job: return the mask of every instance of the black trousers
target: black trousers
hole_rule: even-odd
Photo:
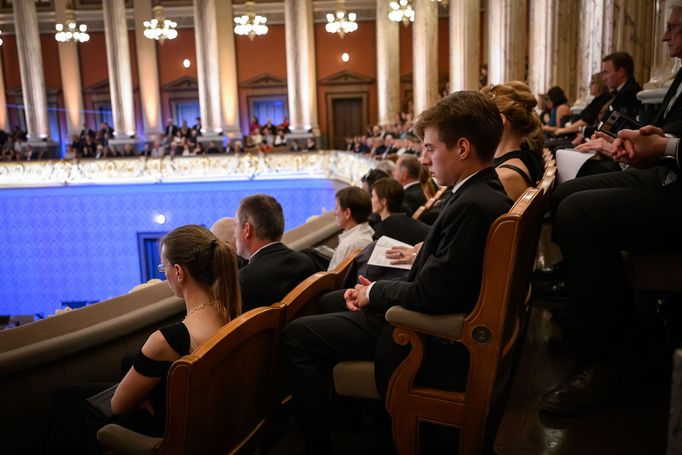
[[[559,244],[566,263],[570,288],[568,312],[563,333],[563,342],[580,352],[613,359],[624,351],[625,336],[636,322],[634,305],[628,291],[622,251],[651,251],[682,248],[682,180],[666,186],[660,186],[667,170],[663,165],[647,170],[629,170],[580,178],[560,184],[552,198],[551,206],[554,217],[553,239]]]
[[[385,331],[390,338],[391,329],[382,316],[366,311],[346,311],[298,318],[287,325],[282,336],[284,368],[292,390],[297,419],[303,430],[306,441],[306,452],[311,453],[328,453],[330,448],[330,402],[329,398],[332,370],[336,363],[347,360],[374,360],[380,337]]]
[[[392,339],[393,327],[384,320],[385,315],[364,311],[344,311],[299,318],[288,324],[282,337],[285,371],[292,389],[297,418],[305,434],[307,452],[312,453],[326,453],[329,448],[330,420],[330,402],[329,397],[333,368],[336,363],[347,360],[373,360],[375,364],[375,381],[379,394],[384,397],[393,372],[409,353],[409,346],[398,346]],[[450,390],[463,390],[468,372],[468,353],[462,345],[445,343],[427,338],[425,345],[425,360],[417,378],[418,383]]]

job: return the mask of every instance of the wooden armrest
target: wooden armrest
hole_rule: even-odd
[[[100,429],[97,433],[97,439],[104,448],[115,453],[135,455],[151,455],[155,453],[155,448],[161,444],[163,438],[156,438],[144,435],[119,425],[115,424],[108,424]]]
[[[429,315],[406,309],[400,306],[392,306],[386,313],[385,317],[388,322],[394,325],[399,325],[420,332],[452,340],[460,339],[466,314]]]

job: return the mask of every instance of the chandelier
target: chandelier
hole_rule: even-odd
[[[171,40],[176,38],[178,34],[176,29],[177,23],[169,19],[165,18],[164,9],[157,1],[155,5],[152,9],[154,16],[154,18],[148,21],[144,21],[143,24],[145,28],[144,32],[144,36],[149,39],[156,40],[161,44],[167,39]]]
[[[414,22],[415,13],[409,0],[401,0],[397,1],[393,0],[395,1],[391,1],[389,5],[391,9],[389,12],[388,16],[391,21],[397,22],[401,22],[407,27],[410,22]]]
[[[325,27],[327,32],[332,33],[338,33],[342,39],[346,33],[350,33],[358,29],[358,25],[356,22],[356,13],[353,12],[347,13],[344,7],[344,0],[337,0],[337,8],[335,13],[328,13],[326,16],[328,22]]]
[[[55,38],[58,42],[79,42],[81,43],[86,42],[90,39],[90,35],[87,32],[87,25],[83,24],[77,25],[75,13],[71,2],[68,2],[65,8],[65,20],[64,24],[58,22],[55,26],[56,29]]]
[[[267,21],[266,17],[255,14],[255,2],[251,0],[247,0],[246,5],[246,14],[234,18],[235,25],[234,32],[238,35],[248,36],[250,40],[253,40],[255,36],[265,35],[268,31],[267,25],[265,25]]]

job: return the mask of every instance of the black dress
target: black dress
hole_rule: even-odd
[[[138,373],[144,376],[162,378],[150,394],[155,413],[152,417],[146,410],[136,409],[123,416],[114,416],[104,421],[94,415],[85,400],[90,397],[112,386],[112,383],[83,383],[69,385],[57,391],[52,404],[49,433],[46,442],[45,452],[51,454],[98,454],[102,452],[96,437],[97,430],[106,424],[116,423],[140,433],[155,437],[162,437],[165,429],[166,399],[166,376],[173,362],[152,360],[147,357],[140,351],[134,359],[133,366]],[[184,323],[180,322],[159,329],[161,333],[174,351],[183,356],[189,353],[190,345],[189,333]]]
[[[522,147],[522,149],[508,152],[499,157],[495,157],[493,161],[494,168],[499,168],[497,167],[512,169],[523,177],[527,184],[531,187],[536,185],[538,181],[542,176],[543,172],[543,166],[538,155],[534,152],[527,148]],[[513,159],[520,159],[528,170],[528,174],[522,169],[511,164],[504,164]]]

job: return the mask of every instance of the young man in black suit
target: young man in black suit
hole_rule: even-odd
[[[328,391],[333,364],[341,360],[375,360],[378,390],[384,395],[391,374],[407,352],[392,341],[392,327],[385,322],[384,313],[390,306],[397,305],[431,314],[470,312],[477,301],[481,280],[484,249],[489,227],[498,216],[508,211],[511,205],[491,163],[503,129],[499,112],[491,100],[480,92],[457,92],[439,101],[420,115],[415,129],[423,141],[422,163],[428,167],[440,185],[454,185],[453,194],[429,232],[406,281],[377,281],[371,284],[361,276],[361,284],[345,292],[348,311],[299,318],[286,326],[282,339],[286,368],[293,388],[294,404],[306,438],[306,450],[310,453],[327,453],[329,449],[329,414]],[[456,348],[436,356],[434,365],[453,365],[465,369],[462,352]]]
[[[240,269],[240,280],[243,312],[262,306],[268,306],[278,302],[300,283],[316,271],[311,259],[304,254],[291,250],[281,242],[284,230],[284,217],[281,205],[271,195],[257,194],[243,198],[237,211],[235,235],[238,255],[249,260],[249,263]]]

